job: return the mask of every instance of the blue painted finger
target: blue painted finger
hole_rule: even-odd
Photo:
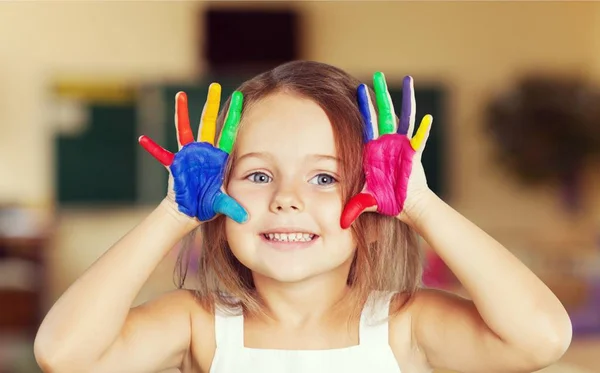
[[[377,137],[376,115],[369,95],[367,86],[364,84],[360,84],[357,90],[357,95],[359,110],[362,116],[363,120],[363,138],[365,143],[374,139]]]
[[[229,217],[233,220],[240,224],[246,222],[248,218],[248,215],[245,209],[234,199],[226,194],[219,191],[215,198],[214,203],[214,211],[225,215]]]

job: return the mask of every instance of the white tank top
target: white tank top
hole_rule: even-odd
[[[333,372],[356,373],[374,372],[381,373],[401,373],[398,364],[388,342],[388,317],[390,300],[394,293],[386,293],[377,298],[374,292],[366,303],[361,315],[359,330],[359,344],[345,348],[321,350],[289,350],[245,348],[244,343],[243,327],[244,323],[243,315],[228,315],[222,312],[216,312],[215,319],[216,349],[211,368],[209,373],[245,373],[249,372],[272,373],[329,373]]]

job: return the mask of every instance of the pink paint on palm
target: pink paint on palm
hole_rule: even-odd
[[[378,212],[391,216],[397,216],[402,211],[407,194],[408,183],[412,168],[412,164],[415,151],[411,146],[410,141],[406,136],[395,134],[387,134],[367,143],[365,147],[365,151],[363,161],[366,179],[366,190],[373,195],[377,202]]]

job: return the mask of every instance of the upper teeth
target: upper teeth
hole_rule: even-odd
[[[314,234],[302,233],[269,233],[264,235],[270,240],[283,241],[309,241],[314,238]]]

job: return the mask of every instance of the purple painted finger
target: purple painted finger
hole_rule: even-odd
[[[411,123],[414,119],[414,94],[412,81],[412,77],[407,76],[403,79],[402,96],[402,101],[401,114],[398,127],[397,133],[403,135],[408,135],[409,137],[413,134],[410,133]]]

